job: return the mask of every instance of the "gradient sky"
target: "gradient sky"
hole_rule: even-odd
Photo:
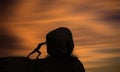
[[[45,37],[48,32],[58,27],[63,26],[68,27],[72,31],[74,39],[75,44],[75,48],[73,53],[79,57],[79,58],[83,63],[86,69],[86,72],[120,72],[120,68],[119,70],[120,64],[120,13],[120,1],[118,0],[0,0],[0,57],[13,56],[27,56],[29,52],[31,52],[36,46],[39,42],[45,41]],[[44,45],[42,49],[41,48],[42,56],[40,57],[45,57],[46,53],[46,48]],[[36,55],[33,55],[33,59],[34,57]]]

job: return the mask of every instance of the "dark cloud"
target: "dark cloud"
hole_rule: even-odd
[[[103,58],[103,59],[100,59],[98,61],[93,61],[89,63],[86,63],[92,66],[92,65],[95,65],[95,67],[92,68],[87,68],[87,71],[89,71],[89,72],[119,72],[120,70],[119,67],[120,67],[120,62],[119,62],[120,61],[120,57],[110,57],[110,58]],[[103,65],[101,65],[102,63]],[[101,66],[100,65],[101,65]]]
[[[15,50],[20,49],[22,49],[22,45],[21,44],[22,40],[19,40],[21,39],[17,37],[12,34],[13,33],[8,30],[2,29],[0,29],[0,49],[5,50],[10,50],[17,49]]]
[[[13,14],[14,16],[14,7],[15,7],[23,0],[19,1],[21,0],[0,0],[0,21],[6,21],[8,17],[12,16]]]
[[[101,20],[111,23],[115,23],[113,24],[116,25],[120,26],[120,24],[117,23],[118,21],[120,23],[120,10],[115,10],[111,11],[108,11],[103,13]]]
[[[119,60],[120,62],[120,57],[110,57],[112,58],[107,58],[102,60],[106,65],[100,67],[96,67],[94,70],[98,71],[96,72],[102,72],[100,71],[107,72],[120,72],[119,66],[120,68],[120,64]]]
[[[0,0],[0,6],[10,6],[15,5],[21,0]]]
[[[115,66],[119,67],[120,66],[120,62],[118,61],[120,61],[120,57],[112,57],[108,58],[102,60],[104,61],[104,60],[108,63],[110,64],[108,65],[112,67]]]
[[[109,48],[104,48],[106,49],[99,49],[94,51],[94,52],[101,53],[120,53],[120,48],[111,48],[113,49]]]
[[[6,15],[12,14],[10,13],[12,9],[11,8],[16,5],[17,0],[0,0],[0,15],[3,15],[1,14]]]

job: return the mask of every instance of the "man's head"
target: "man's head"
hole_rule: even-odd
[[[46,37],[47,49],[48,54],[52,56],[70,56],[73,50],[74,46],[74,44],[71,31],[67,28],[65,27],[60,27],[56,29],[51,31],[51,32],[48,33]]]

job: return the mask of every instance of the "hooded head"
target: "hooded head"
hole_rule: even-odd
[[[51,56],[58,56],[56,57],[63,56],[61,57],[66,56],[70,56],[73,50],[74,46],[72,35],[71,31],[67,28],[65,27],[61,27],[59,28],[58,28],[48,33],[46,37],[47,49],[48,54]]]

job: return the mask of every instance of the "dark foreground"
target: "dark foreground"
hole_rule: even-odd
[[[36,68],[41,66],[39,62],[41,61],[39,60],[32,60],[25,57],[8,57],[4,58],[0,58],[0,72],[37,72],[35,71],[36,69]],[[38,69],[37,68],[37,70],[38,70]]]
[[[71,57],[65,58],[61,57],[63,58],[56,58],[48,57],[44,59],[40,59],[32,60],[25,57],[6,57],[4,58],[0,58],[0,72],[85,72],[85,70],[82,63],[75,57]]]

